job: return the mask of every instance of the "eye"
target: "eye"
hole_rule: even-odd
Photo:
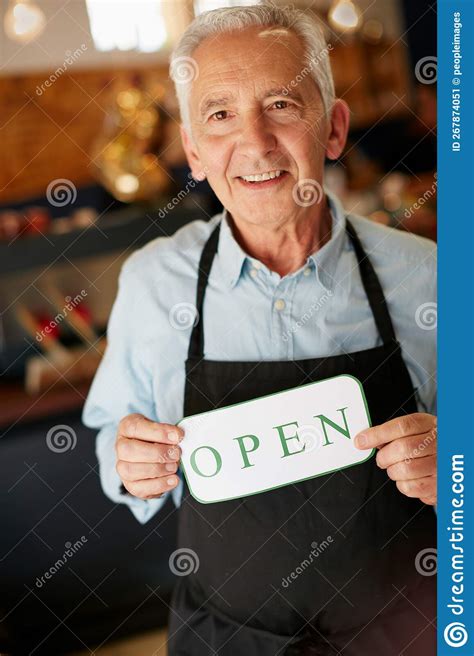
[[[288,101],[284,100],[278,100],[273,103],[273,107],[274,107],[277,109],[286,109],[290,107],[290,103]]]
[[[216,121],[221,121],[228,117],[228,113],[230,113],[226,110],[219,110],[211,115],[210,118]]]

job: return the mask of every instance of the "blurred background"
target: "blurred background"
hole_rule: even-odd
[[[209,218],[222,208],[208,185],[191,180],[180,141],[178,108],[168,70],[168,54],[194,15],[215,7],[259,3],[205,0],[0,0],[0,330],[1,538],[0,650],[14,654],[98,653],[165,654],[165,628],[173,577],[167,563],[174,546],[176,517],[171,502],[144,526],[139,525],[127,508],[113,504],[101,493],[92,432],[80,424],[81,409],[105,346],[105,332],[121,266],[131,252],[156,237],[170,234],[189,221]],[[408,0],[293,0],[292,4],[319,15],[326,28],[337,93],[352,109],[349,142],[340,161],[326,165],[326,185],[341,197],[346,209],[394,227],[436,240],[436,3]]]

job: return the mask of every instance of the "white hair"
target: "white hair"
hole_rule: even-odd
[[[174,82],[182,121],[187,130],[191,135],[189,99],[191,84],[198,74],[197,64],[192,57],[195,50],[206,38],[222,33],[258,26],[280,29],[291,30],[303,40],[305,48],[303,73],[309,74],[318,86],[326,114],[330,111],[335,99],[334,83],[328,53],[332,46],[328,46],[320,23],[316,16],[291,7],[278,7],[269,2],[265,2],[261,5],[221,8],[205,12],[195,18],[185,31],[170,57],[170,75]]]

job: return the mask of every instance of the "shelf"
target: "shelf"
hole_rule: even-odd
[[[18,238],[10,244],[0,242],[0,274],[12,273],[76,259],[102,255],[120,250],[139,248],[156,237],[171,235],[184,225],[196,219],[208,220],[206,213],[196,207],[186,208],[177,206],[163,218],[159,218],[159,208],[152,209],[129,208],[104,215],[94,224],[88,227],[62,234],[49,233],[45,234]]]
[[[0,431],[7,430],[15,425],[44,419],[71,412],[80,413],[82,409],[90,387],[90,383],[83,383],[73,386],[68,385],[60,386],[55,386],[46,392],[36,396],[28,395],[20,382],[12,382],[6,383],[0,382],[0,393],[3,401],[0,413]]]

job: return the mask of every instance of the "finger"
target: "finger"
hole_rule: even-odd
[[[406,481],[397,481],[396,485],[400,492],[409,497],[416,498],[431,498],[436,495],[436,489],[437,481],[436,476],[430,476]]]
[[[430,434],[423,436],[414,435],[409,437],[404,437],[393,441],[381,447],[376,456],[376,461],[379,467],[386,468],[399,462],[408,462],[414,459],[428,456],[436,453],[436,439],[431,439]]]
[[[178,462],[164,464],[154,463],[133,463],[121,460],[116,462],[116,469],[122,481],[129,481],[131,482],[146,479],[150,479],[169,476],[176,473],[178,468]]]
[[[184,430],[178,426],[162,423],[154,422],[139,414],[132,414],[123,418],[120,422],[118,428],[118,433],[120,437],[134,438],[152,442],[158,442],[168,444],[177,444],[184,436]]]
[[[425,498],[420,498],[421,501],[427,505],[436,505],[437,501],[436,497],[423,497]]]
[[[427,456],[425,457],[412,459],[407,461],[399,462],[389,466],[387,469],[388,476],[393,480],[408,480],[420,478],[437,474],[436,473],[436,456]]]
[[[171,476],[130,482],[125,480],[124,485],[131,494],[140,498],[151,498],[163,495],[162,494],[175,488],[179,480],[178,476],[174,475],[169,475]]]
[[[411,435],[416,435],[429,432],[436,428],[436,417],[426,413],[415,413],[393,419],[380,425],[365,429],[355,436],[354,441],[356,447],[365,449],[372,448],[385,444],[397,439]]]
[[[116,442],[116,446],[117,460],[122,460],[130,462],[157,463],[163,464],[167,462],[179,461],[182,452],[179,446],[147,442],[139,440],[119,437]]]

